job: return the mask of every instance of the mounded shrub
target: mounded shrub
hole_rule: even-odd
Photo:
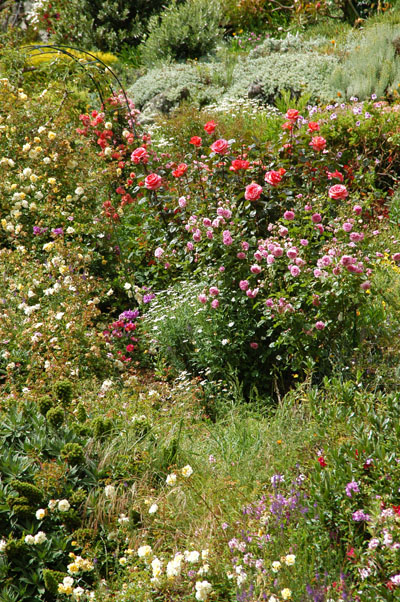
[[[345,59],[334,71],[330,80],[331,86],[345,98],[356,97],[363,100],[374,94],[379,98],[389,95],[396,94],[400,83],[400,44],[399,27],[391,24],[379,24],[363,31],[360,41],[349,53]]]
[[[151,17],[148,24],[149,35],[143,46],[143,62],[149,66],[167,60],[182,60],[198,58],[207,54],[214,49],[222,37],[222,30],[220,26],[222,19],[222,12],[220,4],[217,0],[192,0],[180,6],[174,1],[159,15]]]

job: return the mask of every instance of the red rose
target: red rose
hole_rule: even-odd
[[[326,145],[326,141],[323,137],[319,136],[315,136],[317,137],[313,137],[310,143],[310,145],[313,149],[317,151],[321,151],[325,149]]]
[[[249,168],[250,164],[247,160],[237,159],[233,160],[229,169],[232,171],[246,170]]]
[[[319,131],[320,129],[319,123],[311,121],[308,124],[308,131],[310,132]]]
[[[335,172],[327,172],[328,178],[329,179],[336,178],[343,182],[344,178],[343,174],[337,170],[333,171]]]
[[[259,199],[263,190],[261,186],[254,182],[252,183],[246,187],[245,192],[245,199],[250,201],[254,201]]]
[[[281,125],[282,129],[286,129],[290,131],[294,130],[293,129],[293,122],[289,121],[287,121]]]
[[[340,200],[344,199],[348,196],[348,192],[345,185],[339,184],[333,186],[329,189],[328,194],[330,198],[336,200]]]
[[[204,129],[208,134],[212,134],[215,130],[217,123],[214,121],[213,120],[208,122],[204,125]]]
[[[229,147],[228,142],[224,139],[218,139],[210,147],[213,152],[220,154],[225,154]]]
[[[318,459],[317,459],[321,467],[323,468],[327,466],[327,464],[323,456],[319,456]]]
[[[299,111],[295,109],[289,109],[286,114],[286,118],[294,121],[298,119],[299,115]]]
[[[271,170],[266,173],[264,177],[265,181],[270,184],[270,185],[275,186],[281,182],[282,176],[280,172],[278,171]]]
[[[202,138],[198,136],[193,136],[190,140],[190,142],[189,143],[197,147],[200,147],[202,143]]]
[[[149,190],[154,190],[159,189],[162,183],[162,179],[158,174],[152,173],[145,178],[145,187]]]
[[[131,155],[131,159],[135,164],[144,163],[146,164],[148,162],[149,156],[145,147],[139,147],[133,151]]]
[[[187,164],[183,163],[182,163],[178,165],[178,166],[172,173],[173,176],[176,177],[180,177],[185,174],[188,168]]]

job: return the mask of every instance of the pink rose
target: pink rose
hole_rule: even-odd
[[[318,330],[323,330],[325,327],[325,323],[321,321],[317,321],[315,325],[315,328]]]
[[[163,255],[164,251],[163,249],[159,247],[155,250],[154,254],[156,258],[160,258]]]
[[[145,178],[145,185],[146,189],[151,190],[156,190],[161,187],[162,181],[162,179],[158,174],[152,173]]]
[[[263,190],[261,186],[253,182],[245,188],[245,199],[250,201],[254,201],[259,199]]]
[[[215,297],[219,295],[219,289],[216,287],[210,287],[209,291],[210,295]]]
[[[211,150],[218,154],[224,154],[228,151],[229,146],[228,142],[224,139],[218,139],[210,146]]]
[[[310,143],[310,145],[313,149],[317,151],[321,151],[325,149],[326,145],[326,141],[323,137],[319,136],[314,136],[316,137],[313,137]]]
[[[249,287],[249,282],[246,280],[241,280],[239,283],[239,287],[242,291],[246,291]]]
[[[277,171],[272,170],[265,173],[264,179],[266,182],[273,186],[275,186],[281,182],[282,176],[278,171]]]
[[[139,147],[132,152],[131,157],[132,162],[136,164],[142,163],[146,164],[148,162],[149,156],[145,147]]]
[[[198,300],[201,302],[199,303],[205,304],[207,301],[207,296],[204,294],[200,294],[199,296],[198,294]]]
[[[317,224],[317,223],[321,222],[322,218],[320,214],[318,213],[314,213],[311,218],[312,222]]]
[[[348,196],[348,192],[345,185],[339,184],[338,184],[333,186],[329,189],[328,194],[330,198],[336,200],[340,200],[344,199]]]
[[[283,217],[288,220],[293,220],[295,216],[295,214],[294,212],[289,210],[290,211],[285,211],[284,215]]]

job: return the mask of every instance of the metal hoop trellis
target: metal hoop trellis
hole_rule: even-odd
[[[110,74],[115,81],[117,82],[123,96],[129,118],[128,122],[135,137],[137,137],[137,132],[134,123],[134,119],[128,97],[121,81],[114,71],[102,60],[93,54],[85,50],[71,46],[63,45],[49,45],[42,44],[38,45],[33,45],[25,46],[24,49],[30,53],[32,57],[47,54],[60,54],[70,57],[82,69],[92,82],[98,94],[102,106],[105,106],[104,98],[100,86],[96,80],[86,67],[87,65],[96,65],[100,70],[101,66],[105,72]],[[82,57],[74,55],[71,51],[75,51],[88,57],[87,62],[82,62]],[[108,86],[112,96],[117,94],[109,82]]]

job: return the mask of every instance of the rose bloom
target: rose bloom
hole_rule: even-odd
[[[325,149],[326,145],[326,141],[323,137],[319,136],[314,136],[316,137],[313,137],[310,143],[310,145],[313,149],[317,151],[321,151]]]
[[[288,220],[293,220],[295,216],[295,213],[293,211],[289,210],[287,212],[286,210],[283,217]]]
[[[254,182],[252,183],[246,187],[245,192],[245,199],[250,201],[254,201],[259,199],[263,190],[261,186]]]
[[[248,169],[250,165],[249,161],[240,159],[235,159],[237,160],[233,160],[231,165],[229,169],[232,171],[235,171],[244,170]]]
[[[311,121],[308,124],[308,131],[310,132],[319,131],[320,129],[319,123]]]
[[[224,139],[218,139],[210,146],[211,150],[218,154],[225,154],[227,151],[229,146],[227,141]]]
[[[198,136],[194,136],[190,139],[189,143],[197,147],[200,147],[202,143],[202,138]]]
[[[289,109],[286,114],[286,118],[290,120],[297,120],[299,116],[299,111],[295,109]]]
[[[208,134],[212,134],[215,130],[217,123],[213,120],[208,122],[204,125],[204,129]]]
[[[278,171],[271,170],[266,173],[264,177],[264,180],[268,183],[273,186],[275,186],[281,182],[282,176],[280,172]]]
[[[145,147],[139,147],[132,152],[131,156],[131,160],[136,164],[142,163],[146,164],[148,162],[149,156]]]
[[[329,197],[335,200],[340,200],[345,199],[348,195],[347,187],[341,184],[336,184],[329,189],[328,193]]]
[[[177,166],[177,167],[172,173],[173,176],[176,177],[180,177],[185,174],[188,168],[187,164],[183,163],[182,163]]]
[[[149,190],[156,190],[161,187],[162,183],[162,179],[158,174],[152,173],[145,178],[145,187]]]

